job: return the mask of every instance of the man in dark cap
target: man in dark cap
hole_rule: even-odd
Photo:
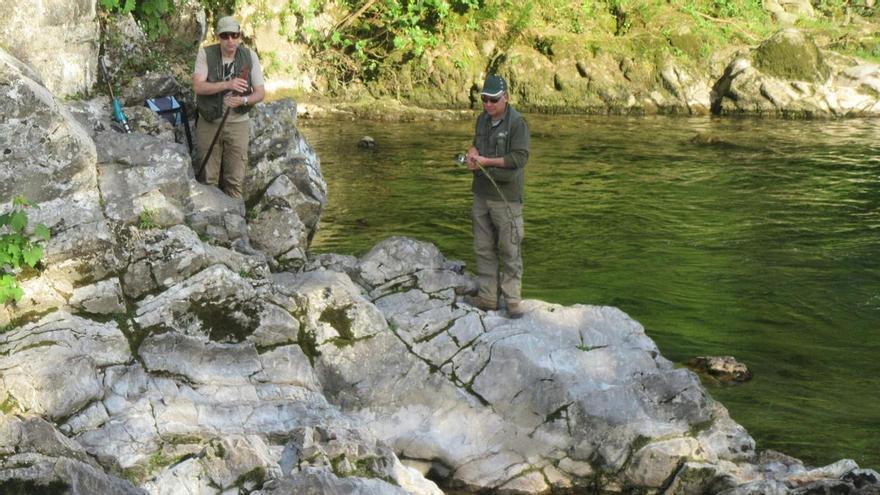
[[[197,127],[197,142],[203,160],[219,127],[226,109],[231,109],[199,179],[210,185],[218,186],[230,197],[242,198],[249,143],[250,125],[248,111],[265,97],[265,89],[262,68],[255,52],[241,44],[241,31],[239,23],[232,17],[223,17],[218,20],[215,32],[219,39],[219,43],[199,49],[192,78],[199,116]]]
[[[491,75],[485,80],[481,93],[483,111],[477,119],[473,145],[466,154],[466,161],[473,174],[472,186],[473,198],[472,214],[474,242],[479,285],[478,295],[465,297],[465,301],[483,310],[498,310],[499,296],[503,296],[509,317],[518,318],[523,315],[521,300],[521,284],[523,268],[521,250],[524,229],[522,216],[524,184],[524,169],[529,156],[530,137],[528,127],[522,116],[509,105],[507,83],[501,76]]]

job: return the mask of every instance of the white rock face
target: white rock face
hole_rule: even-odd
[[[99,25],[96,14],[96,2],[88,0],[23,0],[7,6],[0,18],[0,35],[5,40],[4,45],[12,55],[33,67],[49,90],[56,95],[65,96],[87,92],[97,80],[97,58],[99,50]]]
[[[880,66],[852,57],[848,57],[822,50],[803,32],[793,28],[781,31],[765,41],[748,56],[739,56],[730,62],[724,74],[713,86],[712,107],[714,113],[731,114],[741,113],[819,117],[855,117],[880,115],[880,100],[877,96],[880,85]],[[768,58],[763,67],[756,65],[754,59],[760,60],[766,53]]]
[[[54,312],[33,324],[26,325],[0,335],[0,352],[4,357],[0,362],[4,396],[13,399],[22,410],[32,411],[48,418],[57,419],[69,416],[103,395],[103,367],[127,362],[131,357],[128,342],[115,323],[101,324],[60,312]]]

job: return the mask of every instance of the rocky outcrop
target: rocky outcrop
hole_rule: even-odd
[[[3,48],[16,58],[30,65],[50,91],[59,96],[67,96],[89,91],[97,79],[97,56],[99,52],[99,25],[96,15],[96,2],[89,0],[26,0],[6,6],[0,19],[0,34],[3,40]]]
[[[296,106],[288,101],[256,108],[246,202],[221,199],[222,194],[195,182],[183,148],[159,125],[146,125],[128,136],[113,131],[100,107],[107,100],[61,105],[17,63],[9,63],[2,95],[6,148],[0,170],[18,170],[6,177],[0,204],[7,204],[18,189],[39,191],[34,214],[53,228],[44,270],[23,282],[27,297],[0,311],[0,492],[45,489],[68,493],[149,494],[293,493],[442,494],[433,479],[460,490],[520,494],[594,490],[621,493],[875,493],[880,486],[877,473],[845,460],[816,470],[783,455],[756,454],[753,438],[706,393],[695,374],[666,360],[639,324],[616,308],[525,301],[526,316],[518,321],[468,306],[457,295],[474,287],[461,262],[446,259],[434,245],[405,238],[388,238],[361,258],[333,254],[307,259],[308,247],[327,195],[316,156],[296,130]],[[45,192],[35,186],[33,176],[56,185]]]
[[[712,112],[723,114],[764,114],[790,116],[848,117],[880,115],[880,66],[820,50],[812,40],[796,29],[788,29],[778,33],[750,52],[739,56],[731,62],[713,88]]]
[[[260,206],[248,214],[245,203],[231,200],[214,188],[195,182],[191,159],[185,146],[174,142],[171,126],[141,106],[125,108],[136,132],[129,134],[116,132],[110,119],[109,101],[104,98],[61,105],[22,63],[0,50],[3,72],[0,99],[2,137],[0,159],[0,204],[9,205],[14,196],[24,196],[37,205],[31,213],[32,221],[46,224],[53,234],[45,259],[48,268],[42,275],[22,282],[29,293],[40,296],[22,300],[17,306],[0,308],[0,325],[29,314],[41,314],[54,308],[63,308],[76,287],[103,279],[125,268],[130,253],[118,251],[117,246],[141,231],[188,223],[197,233],[226,246],[249,248],[249,228],[244,216],[251,214],[255,221],[250,233],[255,242],[264,240],[259,234],[279,232],[280,248],[269,252],[271,263],[289,266],[304,264],[307,244],[317,228],[319,214],[326,200],[326,188],[315,153],[295,129],[295,104],[284,101],[256,108],[247,189],[248,203]],[[276,211],[287,212],[283,216],[265,214]]]

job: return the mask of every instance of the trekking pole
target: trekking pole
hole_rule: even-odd
[[[206,152],[200,167],[196,174],[196,179],[203,175],[202,174],[211,155],[213,149],[217,141],[230,112],[231,107],[227,107],[208,149]],[[249,68],[246,64],[240,75],[240,78],[247,79]]]
[[[190,154],[193,152],[193,146],[188,116],[187,108],[185,102],[181,101],[180,103],[181,111],[181,116],[183,121],[186,140]]]
[[[132,132],[127,118],[122,109],[122,106],[119,100],[114,95],[111,82],[109,76],[103,57],[99,57],[99,65],[103,76],[108,86],[112,103],[113,116],[113,120],[120,124],[126,133],[130,133]]]

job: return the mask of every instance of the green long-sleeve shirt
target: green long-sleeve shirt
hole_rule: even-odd
[[[499,124],[493,127],[490,115],[484,111],[477,120],[473,144],[481,156],[492,158],[503,157],[505,168],[491,167],[484,170],[493,177],[502,192],[503,198],[482,171],[475,172],[473,176],[472,191],[474,195],[491,200],[505,200],[509,202],[523,203],[524,181],[524,169],[529,157],[530,136],[526,122],[520,114],[509,105],[505,116]]]

